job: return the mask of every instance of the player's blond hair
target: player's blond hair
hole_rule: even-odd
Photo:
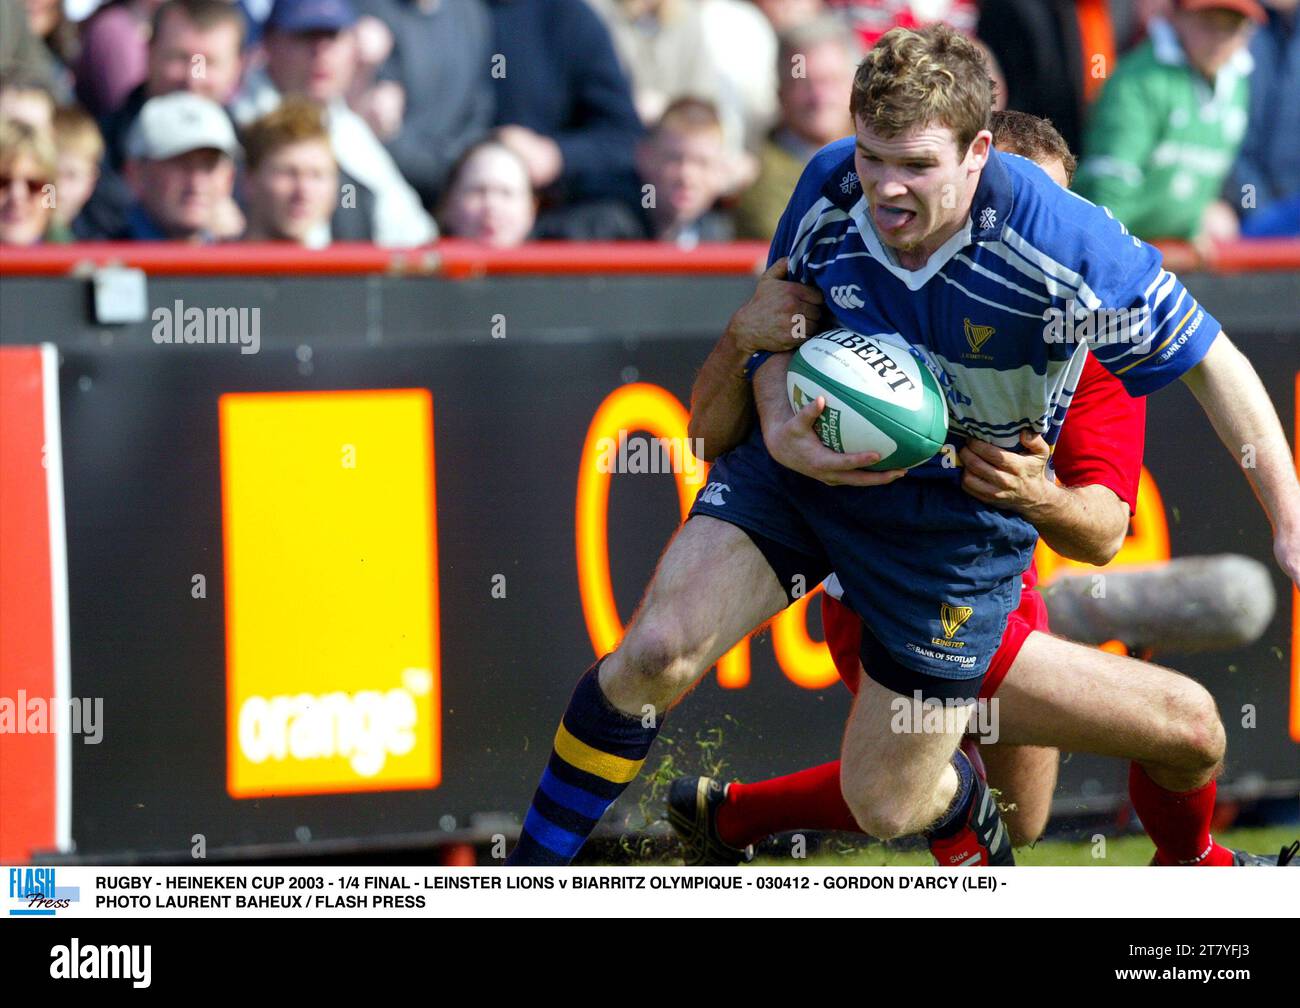
[[[884,34],[863,59],[855,75],[849,108],[856,121],[859,117],[874,132],[888,139],[915,129],[935,125],[948,127],[954,133],[960,154],[964,154],[979,131],[988,128],[993,102],[994,88],[983,53],[972,41],[944,24],[937,24],[917,31],[897,27]]]

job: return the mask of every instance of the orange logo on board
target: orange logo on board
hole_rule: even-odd
[[[220,399],[227,653],[227,789],[235,797],[435,787],[440,781],[440,685],[432,405],[427,390],[227,394]]]

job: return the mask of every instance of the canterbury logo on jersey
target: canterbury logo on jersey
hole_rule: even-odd
[[[847,285],[836,285],[831,288],[831,299],[838,306],[845,309],[854,309],[864,307],[866,303],[857,295],[860,288],[856,283]]]
[[[725,501],[722,496],[724,491],[728,492],[732,489],[726,484],[718,482],[709,482],[700,495],[700,503],[716,506],[725,506]]]

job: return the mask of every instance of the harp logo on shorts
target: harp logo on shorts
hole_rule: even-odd
[[[954,640],[956,633],[969,619],[973,613],[973,608],[968,606],[955,606],[942,602],[940,610],[940,620],[944,633],[944,638],[933,638],[932,643],[943,646],[954,647],[963,647],[965,642]]]
[[[238,393],[220,398],[227,663],[227,790],[234,798],[435,787],[441,782],[440,686],[432,401],[427,390],[418,389],[305,393]]]

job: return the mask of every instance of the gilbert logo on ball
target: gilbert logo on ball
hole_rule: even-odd
[[[836,329],[808,339],[796,352],[787,371],[787,392],[796,411],[822,395],[827,405],[814,427],[819,437],[830,449],[847,454],[871,451],[880,453],[881,460],[869,468],[879,470],[914,467],[936,455],[947,437],[948,417],[946,400],[933,375],[903,347],[845,329]]]

